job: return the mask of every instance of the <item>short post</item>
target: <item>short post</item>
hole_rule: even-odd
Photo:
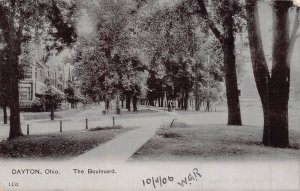
[[[115,117],[113,117],[113,126],[115,126]]]
[[[62,121],[60,121],[60,132],[62,132]]]
[[[215,111],[216,113],[216,109],[215,107]]]
[[[27,125],[27,135],[29,135],[29,125]]]
[[[88,119],[86,117],[86,130],[88,130]]]

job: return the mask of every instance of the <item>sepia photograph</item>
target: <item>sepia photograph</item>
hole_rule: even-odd
[[[61,191],[70,190],[193,190],[197,191],[216,190],[300,190],[300,8],[300,0],[0,0],[0,191],[33,190]]]

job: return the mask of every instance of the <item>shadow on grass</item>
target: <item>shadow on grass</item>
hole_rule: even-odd
[[[166,129],[160,128],[153,137],[140,148],[137,151],[131,158],[131,161],[151,161],[194,160],[258,160],[275,160],[290,159],[294,160],[300,157],[299,147],[300,143],[300,132],[290,131],[290,143],[291,147],[283,149],[264,146],[261,142],[263,133],[262,128],[249,126],[231,126],[214,124],[216,125],[192,125],[187,128],[186,124],[182,124],[183,128],[178,125],[175,127]]]
[[[120,128],[118,129],[114,128],[114,129],[107,128],[100,131],[77,131],[60,133],[37,135],[32,135],[20,137],[12,140],[8,140],[0,142],[0,158],[5,159],[70,159],[74,157],[78,156],[92,149],[100,144],[102,144],[129,130],[136,129],[134,128]]]
[[[117,126],[113,126],[101,127],[100,126],[98,127],[89,129],[89,131],[96,131],[107,130],[120,129],[124,128],[120,125],[115,125]]]

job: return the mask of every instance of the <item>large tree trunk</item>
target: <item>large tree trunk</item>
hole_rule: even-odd
[[[228,125],[242,125],[240,107],[239,100],[238,87],[237,80],[236,67],[235,48],[235,44],[234,31],[233,27],[234,21],[232,15],[227,15],[223,24],[224,32],[225,37],[222,43],[222,46],[224,55],[225,77],[226,91],[228,110]]]
[[[8,122],[7,111],[7,107],[5,103],[3,106],[3,118],[4,124],[7,124]]]
[[[9,139],[12,139],[17,137],[24,136],[23,135],[21,128],[20,118],[19,99],[19,88],[18,84],[19,70],[18,66],[19,62],[18,61],[18,57],[20,53],[21,48],[21,43],[19,37],[14,36],[16,35],[14,27],[14,16],[13,14],[10,18],[8,40],[8,52],[9,50],[8,61],[7,59],[9,66],[8,68],[9,72],[9,96],[10,118],[10,128]]]
[[[269,109],[268,113],[269,117],[269,120],[264,129],[263,143],[266,145],[278,147],[289,147],[288,122],[288,103],[289,99],[290,77],[290,69],[288,61],[289,39],[289,19],[288,10],[290,6],[288,2],[275,2],[273,15],[274,19],[274,30],[273,39],[274,37],[273,46],[273,58],[272,73],[272,77],[268,85],[269,86],[268,93],[269,101],[268,99]]]
[[[23,135],[21,128],[20,117],[19,100],[19,96],[18,77],[18,58],[14,51],[10,51],[9,59],[10,69],[9,83],[10,87],[10,96],[9,100],[10,114],[10,128],[9,139],[12,139]]]
[[[274,2],[274,32],[273,55],[272,76],[270,76],[264,53],[260,31],[258,11],[257,3],[250,0],[246,0],[247,6],[247,10],[249,41],[253,70],[257,87],[263,107],[264,119],[264,125],[263,144],[267,146],[280,147],[289,147],[288,126],[288,103],[289,97],[290,75],[290,70],[288,60],[289,38],[289,25],[288,14],[289,2]]]

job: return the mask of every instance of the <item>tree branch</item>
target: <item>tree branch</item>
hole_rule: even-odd
[[[269,72],[268,67],[264,53],[260,28],[258,10],[258,6],[256,1],[248,0],[246,0],[247,25],[249,42],[251,55],[252,65],[255,79],[257,88],[260,96],[263,103],[265,103],[267,100],[266,94],[268,90],[268,82],[271,78]]]
[[[292,58],[292,56],[295,45],[296,40],[299,36],[300,34],[297,35],[297,32],[300,24],[299,15],[299,6],[296,10],[294,24],[290,37],[290,43],[289,43],[288,58],[287,59],[289,66]]]
[[[200,8],[199,13],[202,18],[206,21],[210,29],[218,40],[221,42],[223,41],[223,36],[216,26],[214,22],[211,20],[210,19],[205,5],[203,0],[197,0],[198,4]]]

